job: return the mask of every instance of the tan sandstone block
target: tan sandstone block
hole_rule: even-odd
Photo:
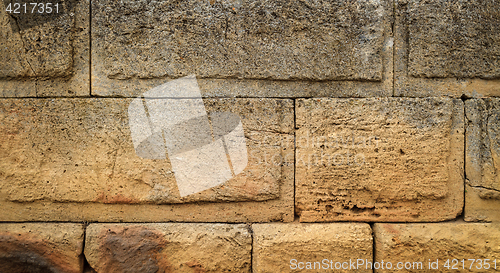
[[[302,222],[347,221],[440,221],[454,218],[461,213],[463,206],[464,111],[462,101],[448,98],[429,98],[423,99],[401,98],[372,98],[368,99],[299,99],[296,103],[297,148],[296,153],[296,211]]]
[[[83,271],[83,260],[81,256],[83,251],[84,229],[82,224],[33,223],[26,223],[10,224],[2,223],[0,226],[0,272],[18,273],[29,272],[59,272],[78,273]]]
[[[89,47],[90,43],[89,36],[90,32],[89,23],[89,1],[58,0],[50,2],[53,13],[40,15],[36,12],[31,14],[32,7],[29,1],[1,1],[0,6],[0,23],[2,27],[0,31],[0,60],[0,97],[33,97],[56,96],[86,96],[90,95],[89,82]],[[13,9],[15,3],[20,3],[21,7],[17,14],[6,12],[6,6],[10,3]],[[24,3],[27,4],[27,13],[24,13]]]
[[[0,201],[6,209],[0,220],[9,221],[31,220],[98,221],[199,221],[222,222],[269,221],[273,220],[288,221],[293,220],[293,158],[294,154],[293,105],[292,100],[262,99],[208,99],[203,102],[208,112],[232,112],[240,117],[245,135],[248,163],[243,171],[223,184],[185,197],[180,196],[175,177],[169,160],[141,158],[137,155],[132,142],[127,109],[132,99],[8,99],[0,101],[1,138],[0,149]]]
[[[466,180],[465,221],[500,221],[500,111],[500,99],[474,99],[465,101],[467,126],[466,131]]]
[[[167,2],[133,1],[92,1],[92,91],[94,95],[123,97],[136,96],[161,83],[166,78],[176,78],[193,74],[200,76],[200,87],[204,96],[259,97],[336,96],[392,96],[392,44],[391,25],[393,8],[390,1],[291,1],[275,0],[271,1],[227,0]],[[299,80],[296,82],[282,80]]]
[[[500,90],[500,14],[497,1],[467,0],[452,1],[442,0],[427,0],[423,1],[411,0],[396,0],[396,8],[394,33],[395,37],[395,95],[412,97],[445,96],[459,97],[463,95],[471,97],[500,96]]]
[[[85,248],[85,256],[91,266],[97,273],[171,272],[250,272],[251,261],[252,238],[247,225],[212,224],[164,223],[162,224],[90,224],[87,229]]]
[[[376,223],[373,228],[375,243],[375,261],[380,263],[384,261],[384,269],[379,265],[379,269],[374,272],[496,272],[500,271],[500,226],[496,224],[488,224],[456,222],[446,223],[412,224],[384,224]],[[391,263],[392,270],[388,269],[387,262]],[[400,271],[397,266],[402,267],[407,266]],[[474,259],[474,264],[469,259]]]
[[[308,224],[289,223],[291,224],[256,224],[252,225],[254,233],[252,272],[310,272],[312,268],[316,272],[334,269],[335,272],[372,272],[367,270],[365,264],[372,261],[373,255],[373,247],[372,230],[368,224],[354,223]],[[339,269],[342,265],[344,269]]]

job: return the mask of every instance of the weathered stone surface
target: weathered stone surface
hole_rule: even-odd
[[[454,218],[461,213],[463,205],[464,110],[462,101],[446,98],[411,99],[397,98],[374,98],[372,99],[299,99],[296,103],[297,146],[296,151],[296,210],[302,222],[331,221],[438,221]]]
[[[465,102],[467,126],[466,131],[466,180],[467,184],[466,193],[465,220],[469,221],[500,221],[500,111],[500,99],[472,99]]]
[[[446,223],[416,224],[381,224],[377,223],[373,226],[375,242],[375,261],[379,262],[384,261],[385,265],[384,269],[381,268],[375,272],[389,272],[402,271],[397,269],[399,261],[403,263],[400,267],[409,262],[407,269],[401,268],[407,272],[427,272],[431,271],[440,272],[489,272],[498,271],[498,258],[500,254],[500,226],[496,224],[488,224],[453,222]],[[392,270],[387,270],[387,262],[392,263]],[[475,259],[472,270],[468,270],[472,263],[469,259]],[[485,259],[489,259],[490,268],[486,268]],[[430,266],[429,261],[439,267]],[[462,269],[462,259],[464,259],[464,269]],[[494,267],[494,259],[496,259],[496,271]],[[444,267],[448,260],[449,268]],[[457,259],[458,263],[451,261]],[[456,264],[455,270],[451,268]]]
[[[453,1],[444,0],[432,1],[396,0],[395,41],[395,94],[399,96],[422,97],[443,95],[457,97],[464,95],[471,97],[500,96],[500,13],[498,9],[498,4],[495,0]]]
[[[468,78],[478,77],[487,79],[500,78],[500,13],[497,0],[463,0],[455,1],[443,0],[437,1],[433,0],[415,1],[410,0],[408,4],[409,26],[409,74],[414,77],[445,77]]]
[[[0,225],[0,272],[20,273],[27,272],[71,272],[78,273],[83,271],[83,260],[81,257],[83,250],[84,229],[82,224],[31,223],[8,224],[4,223]]]
[[[180,197],[169,160],[144,159],[137,156],[131,138],[127,114],[131,99],[9,99],[0,101],[0,118],[3,129],[0,153],[3,159],[0,163],[0,197],[13,208],[23,203],[25,208],[33,206],[44,206],[45,202],[64,211],[58,213],[37,213],[2,215],[3,219],[77,219],[117,219],[124,212],[120,209],[109,211],[111,216],[99,215],[97,211],[80,211],[73,215],[63,212],[74,207],[89,206],[89,203],[118,204],[165,204],[203,202],[244,202],[239,205],[223,204],[213,206],[205,204],[194,204],[187,206],[168,206],[170,216],[166,216],[164,211],[150,219],[164,219],[192,221],[210,220],[218,221],[245,221],[255,216],[259,219],[291,220],[293,216],[293,152],[294,148],[293,125],[293,102],[289,100],[263,99],[234,99],[204,100],[208,112],[233,112],[241,118],[245,134],[248,154],[248,165],[243,172],[221,185],[186,197]],[[138,211],[124,217],[133,221],[151,216]],[[256,211],[246,211],[245,207],[254,209],[256,207],[279,207],[260,214]],[[68,202],[65,204],[54,204],[54,202]],[[244,201],[267,201],[254,203]],[[203,214],[205,210],[213,213]]]
[[[185,76],[194,73],[202,77],[229,77],[271,79],[348,79],[381,80],[382,66],[380,53],[383,43],[383,6],[380,1],[337,2],[327,1],[217,1],[163,1],[159,2],[139,1],[130,2],[100,1],[93,2],[93,43],[97,49],[97,62],[103,64],[107,77],[123,79],[134,77],[145,78]]]
[[[3,27],[0,29],[2,37],[0,46],[4,49],[0,53],[0,57],[3,61],[0,65],[0,78],[33,77],[50,77],[69,76],[72,72],[73,59],[72,52],[71,33],[71,28],[74,24],[75,16],[69,14],[74,12],[72,5],[74,1],[62,1],[58,3],[61,9],[61,13],[55,13],[40,15],[37,13],[33,14],[30,12],[24,14],[24,8],[20,8],[21,14],[8,13],[5,7],[6,5],[20,2],[8,1],[2,1],[2,9],[0,13],[0,21]]]
[[[357,1],[353,2],[323,1],[251,1],[215,0],[211,1],[162,1],[158,2],[140,1],[131,2],[93,1],[92,46],[92,91],[94,95],[127,97],[138,95],[168,78],[173,78],[194,74],[205,79],[199,81],[203,96],[287,97],[316,96],[320,93],[324,96],[392,96],[392,50],[393,40],[391,36],[392,4],[388,1]],[[242,81],[237,79],[254,79],[250,81]],[[281,80],[302,80],[297,82]],[[358,83],[351,80],[363,80]]]
[[[168,224],[92,224],[88,226],[87,231],[85,249],[85,256],[94,270],[107,273],[118,272],[122,273],[133,272],[250,272],[252,241],[247,225],[166,223]]]
[[[368,224],[346,223],[318,224],[256,224],[252,225],[254,233],[252,266],[254,272],[294,272],[300,269],[317,269],[313,272],[332,269],[336,272],[372,272],[367,270],[364,265],[346,270],[337,270],[342,266],[350,266],[350,261],[356,264],[357,260],[372,262],[373,255],[372,230]]]
[[[0,64],[0,97],[71,96],[89,95],[89,1],[61,0],[51,2],[53,13],[40,15],[36,12],[32,14],[29,0],[27,4],[27,13],[24,13],[24,6],[20,7],[21,14],[6,13],[6,5],[16,3],[26,3],[26,1],[11,1],[5,0],[0,2],[0,24],[4,27],[0,28],[0,59],[4,60]],[[56,13],[55,4],[58,4],[59,13]]]

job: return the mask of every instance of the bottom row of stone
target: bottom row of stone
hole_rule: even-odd
[[[354,272],[430,271],[443,272],[460,270],[481,272],[500,271],[500,224],[450,222],[423,224],[375,224],[371,226],[365,223],[332,223],[326,224],[278,223],[246,225],[242,224],[204,224],[182,223],[134,224],[91,224],[86,227],[82,224],[32,223],[0,224],[0,272],[82,272],[85,258],[95,272],[284,272],[301,270]]]

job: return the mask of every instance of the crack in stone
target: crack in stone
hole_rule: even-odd
[[[480,186],[470,185],[470,183],[468,183],[470,187],[480,189],[493,191],[498,192],[500,193],[500,190],[499,189],[495,189],[483,186]]]

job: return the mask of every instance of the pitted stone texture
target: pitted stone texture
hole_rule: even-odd
[[[289,223],[291,224],[253,224],[252,228],[254,232],[253,251],[253,272],[291,272],[300,271],[299,266],[305,269],[309,266],[317,272],[321,271],[327,265],[321,264],[327,258],[329,269],[333,260],[333,267],[337,262],[349,264],[350,259],[356,262],[357,259],[371,262],[373,257],[373,247],[372,230],[368,224],[354,223],[308,224]],[[363,267],[354,272],[372,272]],[[335,270],[335,272],[353,272],[352,267],[351,270]],[[316,269],[313,262],[320,262],[316,264]],[[304,263],[299,265],[299,261]]]
[[[0,198],[11,206],[22,204],[26,207],[37,206],[29,202],[48,202],[59,209],[64,210],[75,207],[67,203],[79,203],[87,207],[88,203],[117,204],[165,204],[203,202],[216,202],[215,207],[205,204],[170,207],[170,217],[163,213],[152,216],[152,222],[167,216],[172,220],[199,221],[203,220],[218,221],[246,221],[258,215],[258,219],[283,219],[292,217],[293,197],[293,152],[294,148],[293,125],[293,102],[289,100],[261,99],[235,99],[205,100],[207,112],[222,111],[233,112],[241,117],[246,138],[249,162],[245,170],[222,185],[185,197],[180,197],[169,160],[144,159],[137,156],[132,143],[126,110],[132,99],[8,99],[0,101],[0,113],[2,141],[0,145],[0,153],[3,159],[0,163],[1,176]],[[96,211],[88,210],[71,215],[64,213],[30,213],[21,216],[13,210],[13,215],[4,214],[4,219],[48,219],[103,219]],[[131,221],[138,221],[147,215],[139,211],[124,216]],[[245,210],[245,206],[252,210],[256,207],[279,207],[259,214]],[[276,202],[244,203],[240,206],[220,202],[266,201],[271,200]],[[105,217],[104,219],[117,219],[116,211]],[[116,208],[120,215],[123,210]],[[215,212],[206,214],[204,210]]]
[[[296,153],[296,210],[302,222],[347,221],[438,221],[454,218],[461,213],[463,205],[464,110],[462,101],[446,98],[411,99],[397,98],[375,98],[373,99],[299,99],[296,103],[297,148]]]
[[[77,273],[82,272],[83,268],[83,260],[80,255],[83,253],[83,240],[84,229],[82,224],[32,223],[8,224],[4,223],[0,225],[0,272],[18,273],[31,272],[47,272],[60,273],[58,272]]]
[[[456,222],[446,223],[414,224],[384,224],[376,223],[373,228],[375,243],[375,261],[379,262],[383,261],[392,263],[393,270],[375,270],[375,272],[396,272],[401,270],[394,270],[398,262],[411,262],[422,262],[421,270],[403,270],[407,272],[457,272],[457,269],[451,269],[454,264],[453,259],[460,260],[456,268],[461,272],[498,272],[498,258],[500,254],[500,226],[496,224],[488,224]],[[472,270],[468,269],[472,263],[466,259],[482,259],[481,264],[486,259],[490,259],[490,270],[479,270],[479,261],[472,265]],[[435,262],[439,260],[439,270],[429,270],[429,261]],[[465,269],[462,269],[461,259],[465,259]],[[450,270],[443,266],[449,260]],[[497,270],[494,269],[494,259],[497,259]]]
[[[466,171],[467,179],[465,217],[466,221],[500,221],[500,112],[500,99],[475,99],[465,101],[467,126],[466,137]]]
[[[493,96],[500,96],[500,14],[497,0],[450,1],[446,0],[433,1],[429,0],[422,1],[412,0],[395,0],[394,47],[394,91],[396,96],[411,97],[449,96],[458,98],[463,95],[477,98]]]
[[[269,79],[350,80],[364,80],[381,81],[383,68],[381,54],[384,42],[385,1],[283,1],[227,0],[201,1],[164,1],[154,2],[146,1],[122,2],[107,1],[93,1],[93,59],[92,63],[98,76],[118,79],[172,77],[186,76],[193,73],[201,77]]]
[[[156,272],[250,272],[252,241],[251,235],[247,225],[166,223],[168,224],[92,224],[88,226],[87,231],[85,249],[85,255],[91,266],[97,273]]]
[[[72,34],[71,32],[75,19],[73,7],[75,1],[59,1],[60,13],[56,13],[46,14],[42,16],[31,14],[30,9],[26,15],[23,7],[20,14],[10,13],[6,11],[5,5],[20,2],[16,1],[7,1],[3,0],[0,4],[3,8],[0,12],[0,22],[3,27],[0,30],[1,39],[0,46],[2,49],[0,52],[0,57],[3,61],[0,64],[0,78],[37,77],[53,77],[68,76],[72,74],[73,58]]]
[[[0,59],[4,60],[0,64],[0,97],[73,96],[89,95],[90,91],[89,86],[89,4],[88,0],[59,0],[50,2],[54,11],[50,14],[31,13],[32,6],[29,1],[18,1],[2,0],[0,4],[0,23],[2,27],[0,31]],[[7,13],[5,7],[10,3],[21,3],[20,14]],[[24,13],[24,2],[27,6],[27,14]],[[56,13],[55,4],[58,4],[59,13]]]
[[[444,0],[426,0],[422,1],[408,0],[409,28],[409,56],[408,63],[410,75],[414,77],[440,77],[473,78],[478,77],[487,79],[500,78],[500,12],[498,0],[460,0],[456,1]]]

